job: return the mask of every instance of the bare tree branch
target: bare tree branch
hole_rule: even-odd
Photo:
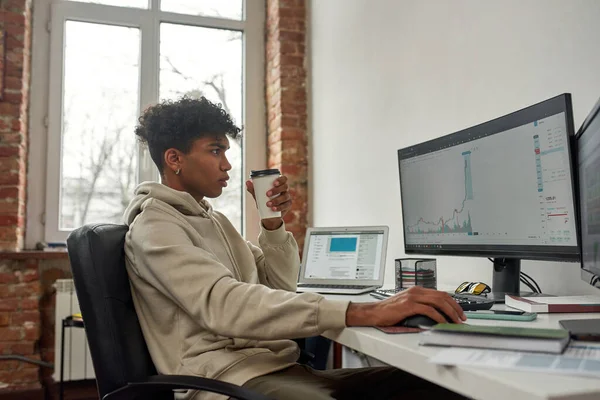
[[[221,74],[216,74],[209,80],[203,82],[205,86],[211,87],[216,92],[224,109],[230,116],[231,113],[227,103],[226,96],[226,92],[224,88],[223,75]],[[219,80],[218,84],[216,83],[217,79]]]
[[[224,86],[223,73],[219,73],[214,75],[209,79],[202,82],[202,87],[188,91],[184,93],[192,96],[197,95],[204,96],[205,91],[203,87],[210,87],[215,91],[224,110],[231,115],[230,109],[227,103],[226,92]],[[171,72],[181,77],[187,81],[191,81],[197,84],[194,78],[187,75],[175,66],[168,56],[164,56],[164,60],[169,66]],[[181,94],[181,92],[176,92],[177,94]]]
[[[168,63],[171,68],[171,72],[172,72],[180,76],[185,80],[195,81],[193,78],[186,75],[177,68],[174,65],[168,56],[164,56],[164,60]]]
[[[112,151],[118,140],[118,134],[116,139],[111,141],[109,135],[105,135],[102,143],[100,152],[97,159],[93,160],[91,168],[92,172],[92,176],[89,185],[84,201],[83,210],[80,217],[83,224],[86,219],[92,197],[94,196],[95,188],[99,177],[103,171],[106,162],[112,153]]]

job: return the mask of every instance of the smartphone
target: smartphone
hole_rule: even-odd
[[[533,313],[522,311],[514,310],[479,310],[477,311],[465,311],[465,315],[470,319],[482,319],[503,320],[526,321],[531,321],[537,319],[537,313]]]

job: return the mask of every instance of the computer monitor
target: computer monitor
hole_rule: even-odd
[[[404,247],[407,254],[470,256],[493,258],[492,297],[501,302],[506,293],[519,294],[520,259],[532,259],[576,262],[580,259],[579,241],[575,209],[572,161],[570,149],[574,134],[570,94],[563,94],[504,116],[433,140],[398,150],[400,186],[404,232]]]
[[[583,280],[599,288],[598,279],[600,275],[600,98],[577,132],[574,151],[577,168],[576,172],[577,189],[579,201],[579,215],[581,235],[581,276]],[[576,337],[583,340],[598,340],[600,336],[600,319],[590,319],[561,320],[560,325]]]
[[[600,276],[600,98],[582,125],[576,136],[575,155],[577,166],[581,236],[581,260],[582,278],[591,284],[596,284],[595,279]]]

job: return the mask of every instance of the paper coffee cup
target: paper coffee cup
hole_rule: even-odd
[[[271,210],[271,208],[267,206],[267,202],[271,199],[278,196],[267,197],[266,193],[274,187],[273,183],[280,175],[279,169],[268,169],[264,170],[252,170],[250,177],[253,183],[256,201],[258,208],[260,219],[274,218],[281,217],[281,212]]]

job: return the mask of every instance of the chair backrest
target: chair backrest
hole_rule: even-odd
[[[75,287],[84,323],[93,363],[99,392],[101,399],[105,395],[131,382],[143,380],[148,376],[157,373],[148,351],[133,304],[128,276],[126,271],[124,249],[125,235],[128,229],[126,225],[102,224],[89,224],[74,230],[67,239],[67,245]],[[169,397],[156,393],[152,398],[173,398],[172,392]]]

